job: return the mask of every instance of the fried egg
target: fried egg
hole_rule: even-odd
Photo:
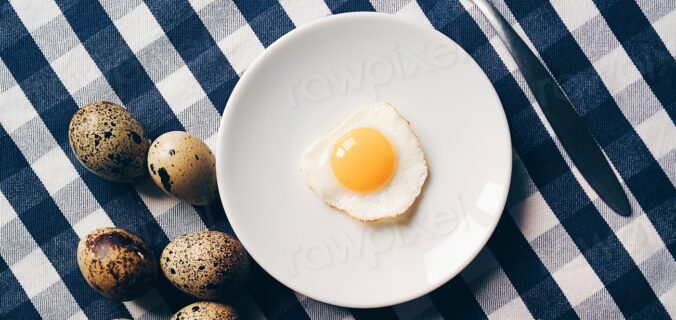
[[[389,103],[379,102],[358,109],[334,130],[319,139],[304,152],[301,165],[301,172],[306,182],[319,198],[332,207],[344,211],[354,218],[364,221],[372,221],[402,214],[411,206],[419,195],[428,174],[427,162],[419,141],[406,119]]]

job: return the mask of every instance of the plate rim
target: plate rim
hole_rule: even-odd
[[[390,306],[410,301],[426,295],[442,286],[459,274],[476,258],[483,249],[494,232],[504,212],[512,180],[513,158],[511,135],[504,107],[495,87],[486,73],[469,53],[452,39],[435,28],[428,28],[388,13],[374,12],[350,12],[326,16],[296,28],[278,38],[252,61],[233,89],[222,114],[217,134],[216,151],[216,169],[218,192],[224,211],[233,231],[247,251],[249,255],[265,272],[288,288],[318,301],[338,306],[352,308],[376,308]],[[280,45],[290,41],[302,34],[337,20],[351,19],[365,17],[369,19],[385,19],[405,24],[419,29],[423,32],[432,32],[442,36],[448,41],[453,43],[468,56],[478,69],[481,75],[488,81],[491,89],[489,93],[501,107],[500,117],[506,128],[506,139],[509,147],[506,156],[509,160],[506,166],[505,183],[507,187],[501,195],[498,207],[501,211],[495,215],[495,220],[486,230],[485,236],[480,241],[481,245],[476,247],[464,262],[457,269],[447,273],[438,283],[427,285],[425,289],[402,295],[399,299],[384,300],[377,303],[344,303],[327,296],[317,296],[310,294],[288,282],[282,277],[278,277],[270,270],[258,262],[257,256],[248,244],[246,237],[241,237],[241,232],[232,218],[231,210],[226,210],[229,206],[225,192],[224,179],[218,178],[224,175],[225,165],[220,155],[225,143],[224,134],[225,129],[232,120],[231,112],[234,103],[242,93],[238,88],[245,86],[252,72],[246,72],[259,69],[262,60],[274,53]]]

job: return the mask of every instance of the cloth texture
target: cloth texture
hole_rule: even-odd
[[[245,294],[235,304],[244,317],[275,319],[572,319],[666,319],[676,317],[676,100],[676,0],[494,0],[494,4],[534,50],[556,78],[613,165],[630,200],[634,214],[624,218],[612,212],[582,178],[551,129],[509,53],[483,15],[470,1],[298,0],[144,0],[75,1],[71,0],[2,0],[0,4],[0,319],[168,319],[172,313],[192,301],[163,280],[145,297],[125,303],[104,299],[86,284],[76,263],[76,248],[80,238],[96,227],[118,226],[142,237],[157,255],[170,240],[188,232],[210,229],[232,233],[219,201],[207,208],[190,205],[163,195],[148,178],[132,185],[111,183],[94,176],[77,161],[68,143],[68,123],[79,106],[102,99],[123,105],[138,119],[150,139],[172,130],[190,131],[214,147],[220,118],[232,89],[254,59],[278,38],[297,27],[329,15],[355,11],[383,11],[422,26],[439,30],[467,51],[488,76],[503,103],[513,142],[513,173],[508,202],[496,230],[477,258],[458,276],[426,296],[395,306],[376,309],[351,309],[324,304],[284,287],[256,265]]]

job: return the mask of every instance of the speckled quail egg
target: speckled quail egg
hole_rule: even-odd
[[[199,205],[206,205],[214,199],[217,193],[217,187],[214,156],[207,145],[197,137],[187,132],[174,131],[163,134],[152,143],[148,155],[148,169],[155,184],[169,194],[189,203]]]
[[[240,319],[238,314],[231,306],[213,302],[196,302],[181,309],[175,314],[172,316],[171,320],[235,320]]]
[[[212,300],[219,300],[230,296],[245,285],[249,271],[249,259],[245,250],[239,241],[224,233],[216,231],[204,231],[186,234],[175,239],[163,250],[160,260],[160,265],[164,274],[173,285],[184,292],[201,299]]]
[[[101,228],[93,231],[81,240],[77,249],[77,257],[79,268],[88,284],[102,295],[109,298],[124,301],[131,300],[142,295],[150,289],[156,274],[157,264],[153,253],[140,238],[123,229],[115,228]]]
[[[145,174],[145,164],[149,143],[139,122],[124,108],[114,103],[103,101],[99,101],[82,106],[73,116],[69,126],[69,139],[70,145],[78,160],[88,169],[100,177],[117,182],[130,182]]]

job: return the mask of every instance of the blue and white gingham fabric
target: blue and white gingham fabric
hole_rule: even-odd
[[[164,319],[191,300],[163,281],[143,299],[122,303],[103,298],[87,286],[78,269],[75,256],[78,240],[92,228],[116,225],[141,236],[157,254],[177,235],[208,228],[232,232],[218,202],[207,208],[194,207],[161,195],[148,179],[136,184],[113,184],[93,176],[77,162],[68,144],[67,126],[78,106],[100,99],[122,103],[140,121],[151,139],[169,130],[188,130],[214,146],[220,116],[235,84],[255,57],[282,35],[299,26],[328,15],[351,11],[381,11],[441,31],[465,49],[487,73],[501,99],[510,124],[514,153],[513,180],[505,213],[487,246],[464,272],[431,294],[402,305],[372,310],[347,309],[320,303],[286,288],[256,266],[247,293],[236,304],[245,317],[275,319],[472,319],[476,318],[519,319],[581,318],[586,319],[663,319],[676,317],[676,66],[676,0],[554,0],[550,1],[496,0],[497,8],[537,52],[560,83],[619,174],[635,213],[626,219],[611,212],[583,180],[553,134],[510,55],[480,12],[469,1],[301,0],[270,1],[220,0],[108,0],[102,2],[69,0],[1,0],[0,9],[0,319],[109,319],[113,318]]]

